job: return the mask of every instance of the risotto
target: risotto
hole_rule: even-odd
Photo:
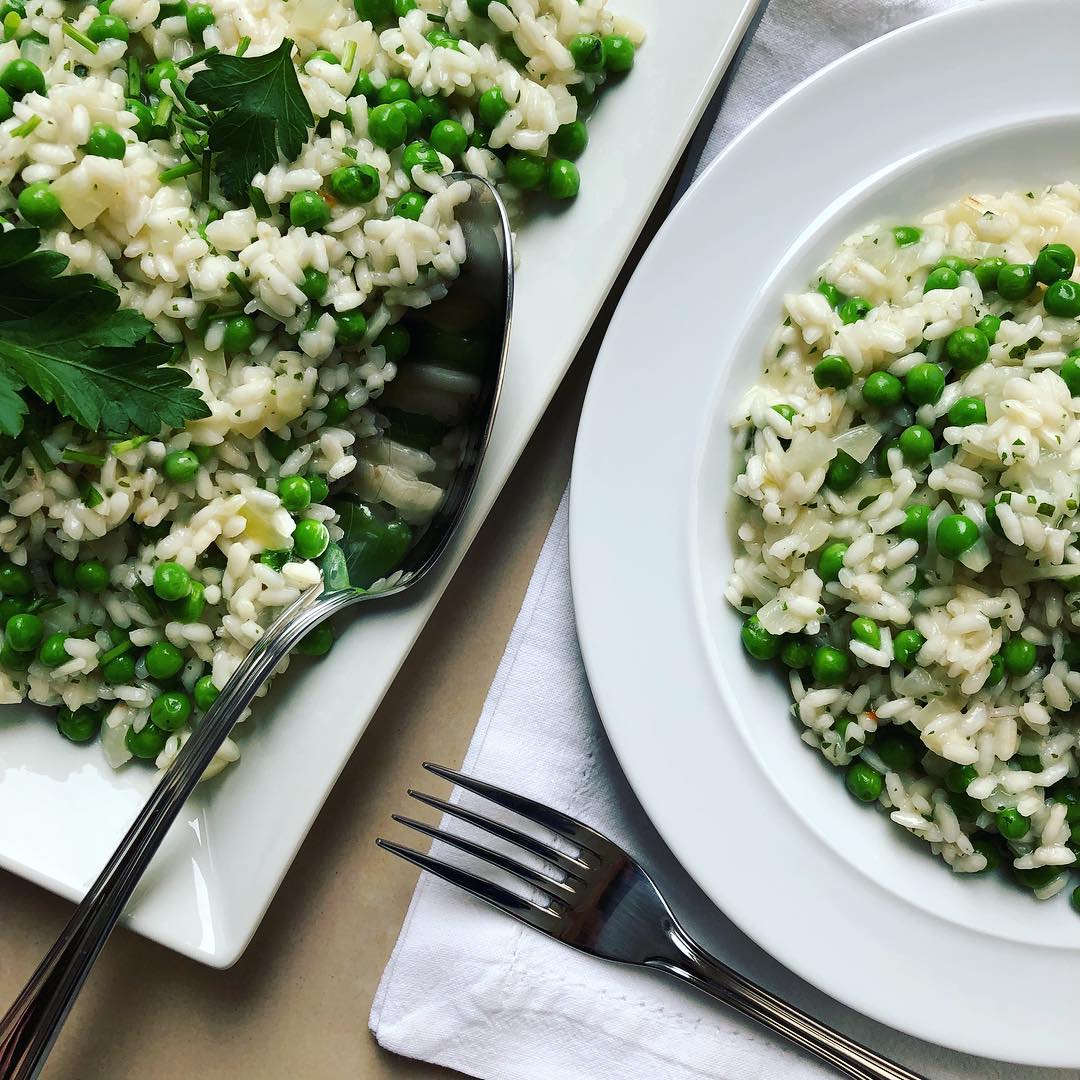
[[[808,292],[785,296],[786,316],[768,343],[764,376],[743,399],[735,428],[746,457],[735,485],[739,544],[726,598],[746,616],[741,641],[752,658],[786,668],[803,739],[843,772],[852,796],[878,806],[960,873],[981,873],[1003,864],[1041,900],[1065,889],[1080,846],[1080,788],[1075,707],[1080,695],[1080,303],[1075,251],[1080,249],[1080,190],[1070,182],[1039,191],[966,197],[915,222],[878,224],[846,240]]]
[[[100,738],[114,766],[136,757],[165,766],[273,617],[320,580],[320,559],[343,538],[364,543],[361,585],[386,578],[438,505],[461,448],[457,426],[478,383],[475,365],[482,341],[426,327],[410,315],[445,296],[466,254],[455,211],[470,189],[444,176],[462,168],[498,183],[516,213],[532,199],[571,200],[580,188],[577,160],[589,139],[584,123],[604,82],[630,70],[642,33],[596,0],[216,0],[208,2],[0,0],[0,594],[0,703],[55,705],[59,733],[78,743]],[[320,626],[299,650],[317,656],[330,650],[333,632]],[[211,768],[216,771],[240,753],[229,740]]]

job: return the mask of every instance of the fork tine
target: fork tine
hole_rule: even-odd
[[[537,929],[553,935],[557,934],[560,916],[555,910],[541,907],[496,884],[469,872],[383,838],[377,838],[376,842],[378,846],[470,893],[479,899]]]
[[[460,806],[410,788],[408,795],[433,808],[464,821],[529,851],[573,876],[583,881],[583,873],[591,869],[588,863],[576,857],[567,855],[541,841],[518,830]]]
[[[391,814],[393,820],[416,830],[433,839],[444,842],[466,853],[500,868],[533,885],[547,893],[554,899],[560,893],[571,896],[575,892],[569,885],[539,872],[499,852],[488,849],[465,838],[445,831],[417,820],[396,814]]]
[[[611,840],[576,819],[535,801],[431,762],[424,762],[422,767],[438,776],[462,787],[524,817],[544,826],[562,837],[589,849],[596,855],[604,857],[619,853]]]

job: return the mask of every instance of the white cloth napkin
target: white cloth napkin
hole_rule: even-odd
[[[422,876],[373,1005],[369,1025],[383,1048],[490,1080],[653,1080],[757,1080],[823,1078],[833,1074],[750,1022],[658,974],[623,968],[577,954],[428,875]],[[686,924],[715,954],[800,1006],[875,1048],[934,1078],[1013,1078],[1018,1069],[930,1046],[872,1022],[815,991],[758,949],[715,909],[675,862],[645,817],[613,758],[590,695],[576,640],[568,565],[568,517],[564,499],[552,527],[465,760],[462,770],[566,811],[611,836],[644,862]],[[707,161],[768,104],[815,69],[868,39],[950,4],[950,0],[771,0],[738,64],[703,156]],[[1023,1076],[1065,1077],[1048,1071],[1025,1070]]]

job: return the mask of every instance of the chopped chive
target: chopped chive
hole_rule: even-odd
[[[104,456],[70,448],[66,448],[62,453],[62,460],[67,462],[84,464],[94,466],[100,468],[104,466],[105,462]]]
[[[170,365],[176,365],[182,357],[184,352],[184,348],[183,344],[178,344],[173,347],[167,362]]]
[[[89,482],[79,484],[80,495],[86,507],[92,509],[99,505],[104,501],[104,497],[98,488]]]
[[[194,174],[201,171],[202,166],[201,161],[195,160],[185,162],[166,170],[159,174],[159,181],[163,183],[167,183],[173,180],[183,178]]]
[[[211,154],[208,149],[203,151],[201,166],[200,198],[203,202],[208,201],[210,196],[211,176]]]
[[[119,457],[126,453],[143,445],[151,440],[152,436],[148,435],[141,435],[123,441],[115,442],[110,445],[110,450],[113,455]]]
[[[259,218],[267,218],[273,215],[263,193],[260,189],[253,185],[249,187],[249,197],[251,204]]]
[[[0,478],[5,482],[9,481],[13,477],[19,466],[19,459],[18,455],[13,455],[5,464]]]
[[[141,95],[142,87],[142,76],[141,67],[137,58],[133,55],[128,57],[127,70],[128,68],[127,91],[127,95],[132,98],[137,98]]]
[[[183,70],[203,61],[209,57],[220,52],[216,46],[211,46],[195,53],[181,61],[177,62],[177,69]]]
[[[356,57],[357,47],[357,42],[353,39],[349,39],[346,43],[342,59],[342,67],[347,72],[351,72]]]
[[[30,606],[30,611],[34,613],[38,613],[51,610],[63,606],[64,601],[58,597],[40,598],[32,602]]]
[[[243,36],[238,43],[235,55],[238,56],[243,56],[246,52],[251,43],[251,40],[249,36]]]
[[[189,115],[185,113],[181,113],[176,116],[175,121],[178,125],[187,129],[201,132],[209,130],[210,124],[204,118]]]
[[[42,121],[42,117],[35,114],[22,124],[12,129],[11,134],[14,137],[21,137],[28,136],[39,126]]]
[[[61,25],[63,34],[67,36],[92,54],[97,54],[99,50],[99,45],[87,36],[78,30],[70,23],[63,21]]]
[[[176,84],[170,83],[174,98],[178,101],[184,111],[190,116],[198,118],[202,118],[207,115],[207,111],[201,106],[190,100],[185,89],[178,80]]]
[[[240,297],[246,302],[252,298],[252,294],[246,285],[236,272],[230,272],[227,276],[227,280]]]
[[[40,440],[29,436],[26,441],[27,447],[38,466],[45,472],[51,472],[55,467],[55,463],[48,454]]]
[[[342,147],[342,153],[356,161],[358,154],[356,148],[352,147]]]
[[[155,110],[153,120],[156,127],[164,127],[168,125],[172,113],[175,107],[174,99],[167,97],[163,97],[158,104]]]
[[[98,663],[100,667],[104,667],[113,660],[131,650],[133,646],[130,640],[125,640],[103,654],[98,659]]]
[[[153,592],[141,581],[136,581],[131,590],[148,615],[154,618],[159,618],[161,615],[161,611]]]

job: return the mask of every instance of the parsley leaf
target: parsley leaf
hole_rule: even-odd
[[[151,338],[152,324],[136,311],[121,309],[118,293],[88,274],[61,276],[70,261],[58,252],[37,250],[40,235],[37,229],[15,229],[0,236],[0,433],[18,435],[30,407],[22,392],[27,390],[91,432],[125,434],[133,429],[155,435],[163,426],[182,427],[187,421],[209,416],[209,411],[183,369],[166,365],[172,354],[168,346]]]
[[[216,159],[216,169],[223,193],[233,201],[246,202],[248,189],[255,174],[267,172],[277,161],[279,152],[288,161],[299,156],[314,119],[299,82],[291,56],[293,42],[286,38],[274,52],[255,57],[216,54],[206,59],[206,68],[195,75],[188,87],[188,98],[218,112],[211,122],[208,147],[214,152],[227,151]]]

